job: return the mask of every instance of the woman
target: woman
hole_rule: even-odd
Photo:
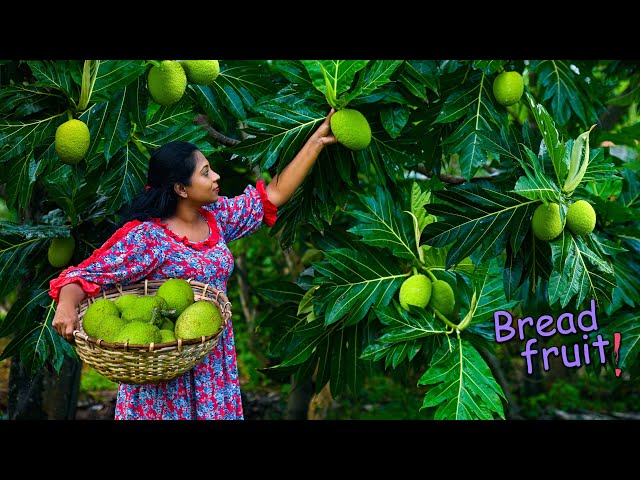
[[[288,165],[265,186],[265,182],[259,179],[255,186],[248,185],[242,194],[231,198],[219,195],[220,176],[212,170],[208,160],[193,144],[186,142],[170,142],[155,150],[150,158],[147,190],[136,198],[123,217],[123,225],[92,255],[77,266],[71,266],[50,282],[50,296],[58,302],[52,326],[58,334],[73,343],[73,331],[79,329],[78,306],[88,296],[94,296],[118,283],[125,285],[146,279],[181,278],[207,283],[226,294],[228,279],[233,269],[233,257],[227,246],[228,242],[254,232],[263,224],[270,226],[275,222],[278,208],[286,203],[301,184],[325,146],[337,142],[329,127],[333,109]],[[230,321],[213,351],[191,370],[171,381],[149,385],[120,384],[118,389],[115,419],[244,419],[243,414],[232,325]]]

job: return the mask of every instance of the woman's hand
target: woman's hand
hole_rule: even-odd
[[[330,124],[330,120],[332,116],[335,112],[335,108],[331,108],[330,112],[323,122],[317,129],[312,136],[313,140],[314,140],[319,144],[323,146],[334,144],[338,141],[331,131]]]
[[[85,297],[85,293],[80,285],[74,282],[63,286],[60,291],[58,303],[52,323],[52,327],[57,333],[68,341],[73,344],[75,340],[73,334],[74,330],[80,330],[80,325],[77,308],[80,303]]]
[[[287,166],[278,174],[273,177],[271,182],[266,187],[268,199],[278,208],[286,203],[301,184],[315,163],[318,157],[325,146],[336,143],[337,141],[330,128],[330,120],[335,111],[333,107],[323,122],[309,138],[302,148]]]
[[[61,336],[71,343],[73,343],[74,338],[73,331],[80,329],[79,319],[76,307],[67,302],[68,303],[59,304],[56,309],[52,324],[55,331]]]

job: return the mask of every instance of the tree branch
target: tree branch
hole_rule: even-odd
[[[201,126],[203,130],[207,131],[207,134],[219,143],[226,146],[231,147],[237,145],[241,141],[226,136],[222,134],[216,130],[211,126],[209,117],[207,115],[199,114],[193,119],[193,122]]]

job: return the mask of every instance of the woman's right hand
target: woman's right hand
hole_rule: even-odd
[[[78,283],[73,282],[63,286],[60,290],[57,308],[52,323],[52,327],[57,333],[68,341],[73,344],[74,340],[73,332],[80,329],[80,325],[77,308],[80,303],[85,297],[85,293]]]
[[[79,319],[76,306],[68,302],[58,304],[53,320],[52,325],[55,331],[61,336],[71,343],[74,342],[73,332],[80,329]]]

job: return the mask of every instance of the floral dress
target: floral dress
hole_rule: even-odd
[[[78,265],[67,268],[55,279],[51,281],[49,295],[57,301],[61,286],[77,281],[90,298],[118,283],[125,285],[146,279],[153,280],[169,278],[192,279],[212,286],[226,294],[228,281],[234,266],[234,259],[226,243],[256,231],[262,224],[273,225],[277,216],[277,208],[268,200],[263,180],[259,180],[255,186],[248,185],[242,194],[231,198],[222,196],[215,202],[200,209],[211,230],[210,236],[202,242],[191,242],[185,237],[179,237],[157,218],[142,222],[133,220],[125,224],[88,258]],[[115,414],[115,420],[152,419],[204,419],[243,420],[243,415],[233,330],[231,319],[216,346],[202,361],[191,370],[168,382],[141,385],[119,384]]]

